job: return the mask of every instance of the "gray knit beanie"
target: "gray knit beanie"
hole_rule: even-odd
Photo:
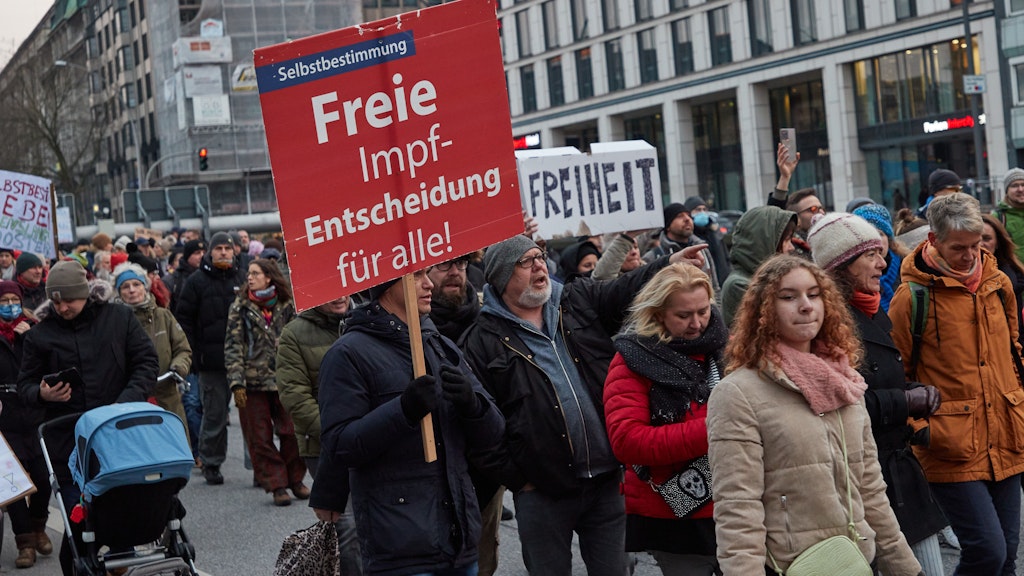
[[[88,299],[89,295],[89,287],[85,269],[75,260],[63,260],[58,262],[51,268],[46,281],[45,293],[48,299],[63,300]]]
[[[1020,180],[1024,180],[1024,169],[1018,168],[1010,168],[1005,175],[1003,180],[1004,194],[1009,188],[1012,183]]]
[[[528,251],[533,248],[540,248],[533,240],[523,235],[519,235],[490,246],[487,250],[484,257],[484,271],[485,279],[499,295],[503,293],[514,272],[515,264]]]
[[[874,226],[860,216],[844,213],[830,213],[819,219],[812,227],[808,234],[813,261],[825,270],[833,270],[849,262],[856,257],[871,249],[882,248],[880,233]]]

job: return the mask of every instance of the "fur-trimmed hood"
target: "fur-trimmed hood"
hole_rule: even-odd
[[[100,279],[93,279],[88,281],[89,287],[89,301],[112,302],[115,295],[115,291],[111,283]],[[34,316],[41,321],[48,317],[51,311],[51,302],[47,299],[33,311]]]

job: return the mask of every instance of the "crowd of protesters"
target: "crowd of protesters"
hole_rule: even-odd
[[[822,540],[845,538],[866,567],[889,576],[943,574],[940,544],[962,549],[956,574],[1015,574],[1024,463],[1024,404],[1019,343],[1024,266],[1018,258],[1014,209],[1024,210],[1024,171],[1007,176],[1007,203],[988,217],[948,170],[934,173],[922,218],[908,210],[896,216],[868,199],[854,199],[843,213],[828,213],[813,190],[787,190],[796,163],[779,150],[780,180],[764,205],[745,212],[725,241],[701,197],[666,205],[660,229],[558,239],[535,239],[536,224],[525,216],[523,234],[360,293],[296,314],[282,241],[233,232],[174,231],[161,237],[95,237],[66,251],[51,268],[37,255],[0,250],[0,323],[9,381],[0,426],[33,479],[41,472],[29,425],[56,413],[145,397],[183,418],[206,484],[221,485],[232,400],[237,409],[256,484],[280,507],[307,498],[317,518],[336,525],[342,574],[494,575],[505,492],[512,493],[525,569],[533,576],[567,576],[572,572],[574,534],[589,575],[628,576],[638,553],[649,552],[666,576],[782,574]],[[11,509],[21,568],[50,551],[40,493]],[[85,366],[76,337],[96,346],[104,337],[120,350],[122,365]],[[41,375],[75,365],[96,388],[88,403],[62,382],[51,386]],[[416,376],[410,322],[419,324],[424,375]],[[432,427],[434,462],[424,458],[423,427]],[[190,388],[155,380],[167,370],[186,378]]]

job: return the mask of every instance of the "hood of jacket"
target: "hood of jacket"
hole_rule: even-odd
[[[781,209],[775,206],[759,206],[746,212],[736,224],[733,233],[733,244],[730,254],[730,260],[735,268],[750,275],[756,271],[757,267],[775,253],[784,231],[791,221],[795,221],[797,216],[794,212]]]
[[[341,328],[346,319],[346,315],[338,315],[326,313],[320,310],[318,306],[301,312],[297,316],[312,323],[318,328],[334,330],[340,336],[341,332]]]
[[[362,332],[381,340],[404,344],[407,348],[410,341],[407,325],[395,315],[389,312],[381,306],[378,300],[373,300],[369,304],[351,311],[345,322],[344,332]],[[437,331],[436,327],[428,315],[422,315],[420,319],[420,329],[424,337]]]

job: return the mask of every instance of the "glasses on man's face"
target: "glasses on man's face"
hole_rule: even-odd
[[[547,252],[541,252],[532,256],[527,256],[521,259],[516,262],[517,266],[524,269],[529,269],[533,267],[535,263],[545,264],[546,262]]]
[[[814,205],[799,211],[798,214],[802,214],[805,212],[809,212],[813,215],[821,213],[823,214],[827,211],[820,205]]]
[[[455,266],[457,270],[462,271],[466,270],[469,264],[468,260],[459,260],[455,261],[450,261],[435,265],[430,268],[446,273],[450,271],[453,265]]]
[[[15,297],[8,298],[0,298],[0,305],[5,305],[18,304],[22,303],[20,299]]]

